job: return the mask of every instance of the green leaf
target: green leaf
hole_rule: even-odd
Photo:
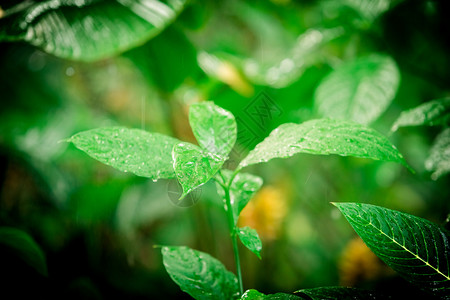
[[[202,150],[197,146],[187,143],[179,143],[173,149],[172,154],[176,176],[183,189],[183,193],[180,198],[181,201],[187,194],[199,186],[207,182],[219,171],[225,160],[223,157]]]
[[[407,280],[430,292],[445,299],[450,299],[450,248],[448,232],[442,230],[435,224],[427,220],[404,213],[367,204],[349,203],[334,203],[347,219],[357,233],[375,254]]]
[[[450,172],[450,128],[447,128],[438,135],[435,140],[431,148],[429,156],[425,162],[425,166],[428,171],[433,171],[432,178],[433,180],[437,180],[440,177]]]
[[[155,180],[161,178],[171,178],[175,177],[175,173],[173,169],[173,162],[171,154],[173,147],[181,141],[171,137],[156,133],[151,133],[137,129],[129,129],[121,127],[109,127],[90,130],[78,133],[66,141],[72,142],[75,146],[97,160],[124,172],[130,172],[139,176],[147,177]]]
[[[241,212],[254,195],[261,187],[263,183],[262,178],[251,174],[245,173],[238,173],[234,178],[231,184],[230,189],[230,197],[233,213],[234,223],[237,224],[238,219]],[[227,184],[233,175],[233,172],[229,170],[222,170],[221,172],[224,178]],[[225,193],[222,187],[217,183],[216,185],[218,194],[223,198],[225,203]]]
[[[233,147],[236,141],[237,133],[237,127],[234,116],[229,112],[216,105],[212,102],[204,102],[191,105],[189,112],[189,121],[194,134],[200,146],[207,151],[221,156],[226,157]]]
[[[0,40],[21,40],[38,47],[49,53],[63,58],[86,61],[93,61],[108,57],[140,45],[157,34],[173,21],[184,6],[186,0],[168,0],[164,1],[144,0],[96,0],[90,1],[70,0],[60,1],[48,0],[37,2],[29,2],[27,6],[20,4],[6,11],[4,17],[0,19]]]
[[[16,255],[42,275],[47,276],[47,269],[46,260],[43,252],[33,239],[25,232],[21,230],[15,228],[7,227],[0,227],[0,246],[10,248]]]
[[[243,228],[238,228],[237,232],[240,239],[244,246],[248,248],[251,251],[260,259],[261,259],[261,257],[260,253],[262,249],[262,243],[256,230],[249,227],[245,227]]]
[[[322,287],[320,288],[306,289],[298,291],[299,295],[304,295],[308,296],[308,299],[317,300],[380,300],[391,299],[391,297],[375,292],[361,289],[342,287]]]
[[[290,157],[298,153],[304,153],[322,155],[336,154],[343,156],[353,156],[363,158],[368,158],[376,160],[398,162],[409,168],[402,156],[394,146],[383,135],[372,129],[356,123],[341,120],[325,119],[317,119],[298,124],[289,123],[283,124],[271,132],[269,136],[256,146],[240,164],[238,169],[254,164],[268,161],[274,158],[285,158]]]
[[[238,293],[238,284],[236,276],[227,270],[220,261],[203,252],[198,251],[185,247],[162,247],[163,262],[166,269],[173,281],[180,286],[182,290],[198,300],[226,300],[233,299]]]
[[[292,300],[303,299],[295,295],[282,293],[278,293],[274,294],[266,295],[257,291],[258,290],[250,289],[252,290],[247,290],[241,297],[240,299],[243,300]]]
[[[443,99],[435,100],[427,102],[412,109],[402,112],[392,127],[391,131],[396,131],[399,127],[414,126],[429,125],[427,126],[442,125],[448,124],[450,120],[450,98],[445,98]]]
[[[387,56],[377,55],[374,54],[345,63],[337,68],[324,78],[316,90],[315,95],[315,105],[320,115],[337,119],[352,120],[364,124],[369,124],[380,116],[386,109],[394,98],[399,85],[400,75],[397,67],[393,59]]]

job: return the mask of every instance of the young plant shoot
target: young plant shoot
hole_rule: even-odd
[[[236,266],[235,274],[231,273],[216,259],[205,253],[185,247],[161,246],[164,265],[171,278],[179,285],[181,289],[196,299],[268,299],[276,296],[280,299],[292,299],[304,297],[314,298],[332,292],[336,295],[351,294],[369,296],[365,292],[341,288],[301,290],[297,296],[288,294],[264,295],[254,290],[244,291],[238,246],[238,239],[247,248],[261,259],[262,244],[257,232],[250,227],[239,228],[237,224],[240,213],[256,192],[261,188],[263,181],[260,177],[241,171],[248,166],[265,162],[275,158],[288,158],[299,153],[322,155],[334,154],[344,156],[351,156],[383,161],[397,162],[412,170],[397,149],[382,135],[376,131],[363,125],[350,121],[331,119],[317,119],[298,124],[290,123],[281,125],[251,151],[240,163],[235,170],[224,169],[223,166],[236,142],[237,128],[234,115],[211,102],[203,102],[191,105],[189,113],[189,122],[198,144],[196,145],[157,133],[152,133],[137,129],[129,129],[121,127],[100,128],[78,133],[67,140],[92,157],[123,172],[130,172],[153,180],[177,178],[183,190],[180,200],[197,188],[210,180],[215,180],[218,194],[223,200]],[[336,204],[364,239],[369,236],[352,214],[361,207],[349,204]],[[368,244],[378,254],[383,256],[382,249],[372,241]],[[449,278],[440,269],[431,267],[438,277]],[[376,209],[364,206],[365,211]],[[372,292],[372,298],[365,299],[377,299]],[[404,253],[411,252],[405,248]]]

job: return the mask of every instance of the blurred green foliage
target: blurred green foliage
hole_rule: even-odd
[[[46,257],[48,278],[27,267],[11,263],[1,270],[3,278],[17,274],[23,274],[23,281],[5,281],[6,288],[18,293],[31,288],[48,297],[103,299],[122,297],[129,299],[183,299],[188,297],[178,289],[163,269],[160,255],[153,245],[186,245],[209,253],[233,270],[233,259],[220,199],[211,183],[203,185],[199,201],[188,209],[173,205],[169,195],[174,189],[173,181],[152,181],[116,171],[95,161],[66,143],[58,142],[80,131],[103,126],[119,125],[167,134],[186,141],[194,141],[187,120],[188,105],[210,99],[235,114],[238,125],[238,143],[228,163],[235,167],[240,158],[279,125],[288,122],[300,123],[320,116],[315,101],[317,86],[342,66],[374,54],[391,57],[399,70],[400,82],[396,95],[371,126],[386,135],[401,112],[432,100],[449,96],[450,60],[449,1],[327,0],[292,1],[288,0],[228,1],[191,0],[177,18],[154,38],[126,52],[88,63],[53,56],[24,42],[0,42],[0,166],[0,226],[19,228],[34,238]],[[424,164],[441,129],[433,127],[406,127],[390,135],[390,139],[417,173],[413,175],[397,164],[373,162],[355,158],[299,156],[252,167],[255,174],[261,175],[269,189],[259,195],[247,217],[248,222],[257,222],[268,233],[264,236],[255,225],[264,243],[261,261],[251,253],[241,251],[245,286],[266,293],[340,284],[344,274],[355,277],[354,286],[386,290],[406,284],[394,274],[380,271],[376,278],[360,276],[357,269],[345,269],[345,253],[355,234],[345,220],[328,202],[358,202],[374,204],[410,213],[442,224],[450,210],[448,174],[433,181]],[[3,1],[0,12],[0,38],[4,35],[6,13],[17,1]],[[420,294],[408,287],[410,295]],[[268,104],[262,114],[260,104]]]

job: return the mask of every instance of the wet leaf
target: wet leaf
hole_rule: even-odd
[[[190,106],[189,115],[189,121],[194,134],[200,146],[207,151],[221,156],[226,157],[233,147],[236,141],[237,133],[237,127],[234,116],[230,112],[225,110],[211,102],[202,102]]]
[[[176,176],[183,189],[183,193],[180,198],[180,200],[184,198],[191,191],[208,181],[219,171],[225,160],[223,157],[202,150],[197,146],[187,143],[181,143],[174,146],[172,154]]]
[[[7,227],[0,227],[0,246],[10,248],[13,252],[16,255],[42,275],[47,276],[47,268],[45,256],[42,250],[30,236],[25,232],[21,230],[15,228]]]
[[[352,120],[362,124],[368,124],[377,119],[385,110],[394,98],[399,85],[400,75],[397,67],[393,59],[387,56],[377,55],[374,54],[369,56],[356,59],[356,60],[345,63],[337,68],[324,78],[318,87],[315,93],[315,105],[319,114],[325,117],[348,120]]]
[[[238,173],[234,178],[232,183],[230,187],[230,197],[231,203],[233,210],[233,217],[236,225],[241,212],[254,195],[261,187],[263,183],[262,178],[248,173]],[[221,172],[226,182],[229,182],[233,173],[232,171],[228,170],[222,170]],[[216,184],[218,194],[223,198],[225,203],[225,193],[222,187],[218,184]]]
[[[250,289],[252,290],[247,290],[241,297],[240,299],[243,300],[295,300],[297,299],[299,300],[303,298],[301,298],[295,295],[290,294],[280,293],[265,295],[264,294],[257,291],[258,290]]]
[[[262,249],[262,243],[256,230],[249,227],[244,227],[242,228],[238,228],[237,232],[240,239],[244,246],[248,248],[251,251],[260,259],[261,259],[261,257],[260,253]]]
[[[409,168],[403,157],[393,145],[383,135],[372,129],[356,123],[341,120],[323,119],[317,119],[298,124],[289,123],[283,124],[271,132],[269,136],[256,146],[240,164],[238,169],[254,164],[268,161],[274,158],[285,158],[290,157],[298,153],[304,153],[322,155],[336,154],[343,156],[352,156],[384,161],[390,161],[400,163]]]
[[[309,297],[305,299],[320,300],[381,300],[390,299],[392,298],[380,293],[361,289],[342,287],[320,287],[322,288],[305,289],[297,292],[300,296],[305,295]]]
[[[427,170],[433,172],[432,176],[431,176],[433,180],[436,180],[442,176],[450,172],[450,128],[447,128],[438,135],[435,140],[431,148],[429,156],[425,162],[425,166]]]
[[[399,127],[414,126],[429,125],[427,126],[442,125],[448,124],[450,120],[450,98],[445,98],[443,99],[435,100],[427,102],[412,109],[402,112],[392,127],[391,131],[396,131]]]
[[[183,8],[186,0],[170,0],[164,1],[142,0],[118,0],[114,1],[104,0],[77,0],[55,1],[48,0],[36,2],[28,1],[10,9],[4,12],[4,17],[0,19],[0,40],[11,40],[24,41],[56,56],[69,59],[87,61],[93,61],[108,57],[142,44],[149,39],[156,35],[175,19],[177,15]]]
[[[198,251],[185,247],[162,247],[163,262],[166,269],[173,281],[180,286],[182,290],[190,295],[195,299],[200,300],[226,300],[233,299],[238,293],[238,284],[236,276],[227,270],[220,261],[203,252]]]
[[[357,233],[375,254],[407,280],[430,292],[445,299],[450,299],[450,252],[449,235],[437,225],[427,220],[404,213],[367,204],[351,203],[334,203],[347,219]]]
[[[130,172],[139,176],[147,177],[155,180],[161,178],[172,178],[176,176],[173,167],[172,148],[181,141],[171,137],[156,133],[151,133],[137,129],[129,129],[121,127],[108,127],[89,130],[76,134],[66,141],[73,143],[78,148],[97,160],[124,172]]]

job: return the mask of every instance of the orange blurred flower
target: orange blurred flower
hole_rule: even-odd
[[[266,186],[261,189],[248,204],[243,210],[239,219],[239,227],[248,226],[255,229],[261,238],[267,240],[276,240],[281,231],[283,220],[287,212],[287,201],[285,193],[281,189],[271,186]]]

